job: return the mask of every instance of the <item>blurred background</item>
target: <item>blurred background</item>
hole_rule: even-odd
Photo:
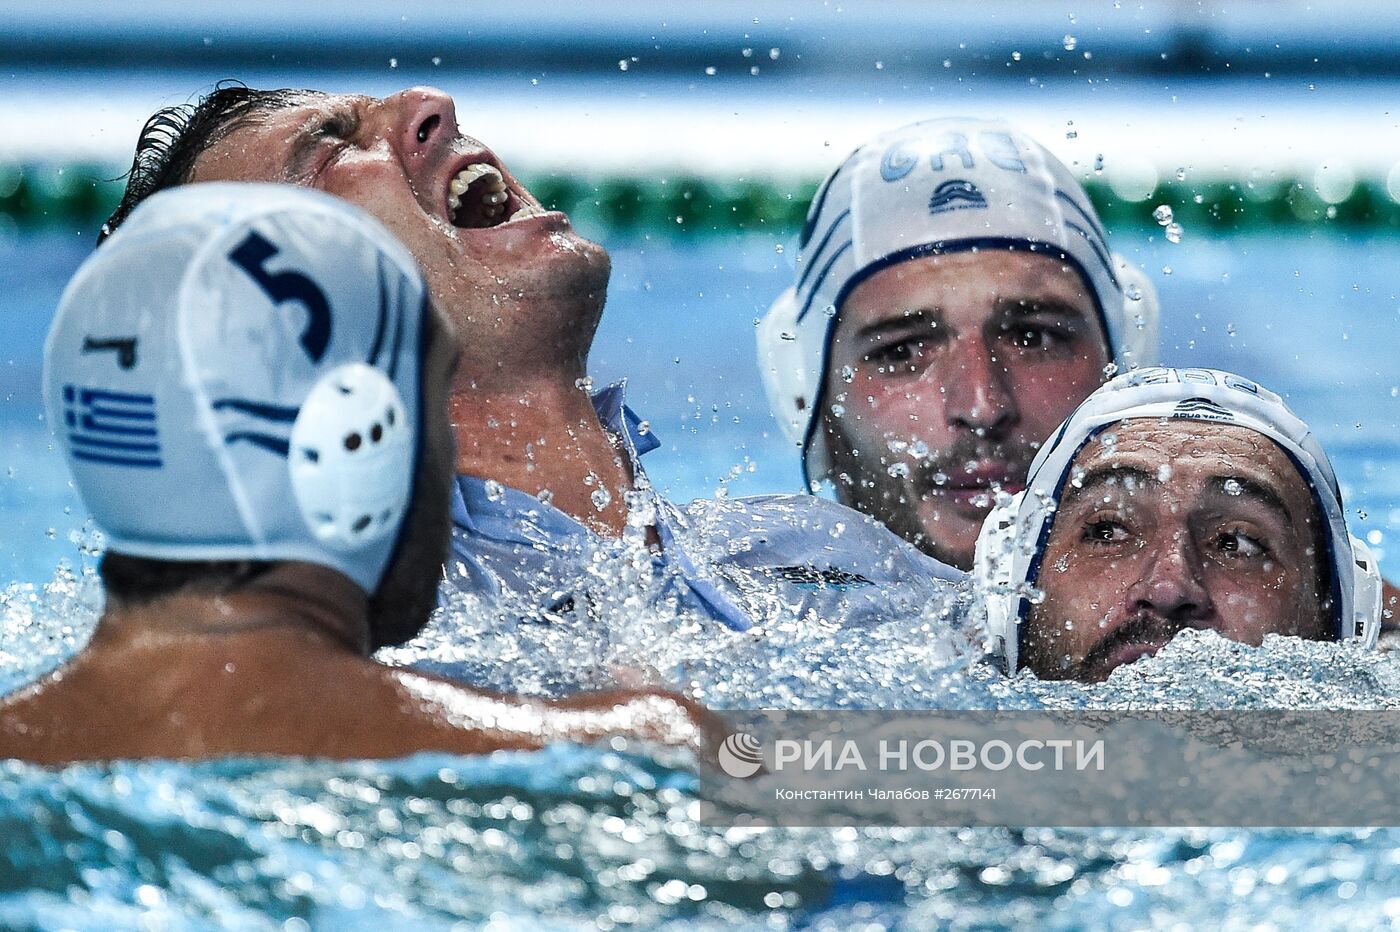
[[[938,115],[1003,116],[1021,125],[1080,173],[1110,229],[1112,246],[1148,269],[1163,298],[1163,361],[1235,368],[1284,393],[1333,453],[1356,524],[1385,557],[1387,535],[1400,534],[1400,381],[1392,348],[1400,331],[1400,10],[1345,0],[1322,5],[1292,2],[866,3],[617,2],[570,10],[535,0],[506,4],[345,2],[332,6],[253,0],[222,8],[176,2],[10,2],[0,9],[0,507],[0,580],[42,581],[77,550],[72,539],[85,519],[43,425],[39,393],[41,342],[61,290],[117,197],[140,125],[155,108],[192,101],[226,77],[261,87],[300,86],[383,95],[416,84],[434,84],[455,95],[461,129],[486,141],[537,193],[614,251],[614,285],[593,360],[597,382],[629,376],[631,401],[664,442],[647,469],[676,498],[796,489],[796,458],[766,411],[753,354],[753,324],[790,278],[791,240],[818,180],[869,134]]]

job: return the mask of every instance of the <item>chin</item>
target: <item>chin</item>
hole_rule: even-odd
[[[946,564],[968,572],[973,567],[976,539],[981,527],[959,519],[956,515],[940,513],[937,521],[927,514],[921,514],[918,524],[920,538],[916,543],[922,551]]]

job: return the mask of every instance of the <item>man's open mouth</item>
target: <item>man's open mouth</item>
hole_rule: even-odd
[[[454,226],[466,229],[480,229],[498,226],[507,222],[545,213],[539,206],[529,203],[511,191],[499,168],[484,162],[474,162],[463,168],[450,180],[447,199],[448,214]]]

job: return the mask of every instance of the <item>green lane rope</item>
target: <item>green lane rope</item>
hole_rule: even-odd
[[[721,178],[675,175],[659,177],[624,176],[582,177],[554,173],[525,180],[542,203],[565,211],[589,228],[602,228],[617,235],[640,234],[679,237],[740,232],[763,232],[786,237],[799,228],[818,180]],[[1335,232],[1400,233],[1400,207],[1382,179],[1361,179],[1337,203],[1328,203],[1310,181],[1292,180],[1261,184],[1244,180],[1168,181],[1137,201],[1119,197],[1101,176],[1088,178],[1085,185],[1107,227],[1118,229],[1156,230],[1162,225],[1153,212],[1164,204],[1185,230],[1224,233],[1293,226]],[[114,207],[121,194],[120,168],[91,164],[0,164],[0,222],[22,231],[53,226],[96,229]]]

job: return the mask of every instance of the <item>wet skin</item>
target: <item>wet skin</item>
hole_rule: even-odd
[[[458,435],[458,473],[493,479],[534,495],[549,489],[557,506],[600,533],[618,537],[626,525],[625,494],[633,485],[631,466],[610,441],[579,381],[586,376],[588,354],[604,304],[611,263],[604,248],[578,235],[561,212],[546,212],[488,147],[459,131],[453,99],[437,89],[419,87],[384,98],[305,92],[286,107],[260,113],[203,152],[196,161],[192,181],[240,180],[286,182],[319,188],[363,207],[387,225],[411,251],[423,269],[434,299],[456,326],[462,358],[451,404]],[[509,196],[502,209],[507,221],[491,227],[466,228],[454,223],[449,201],[451,179],[470,163],[486,163],[500,170]],[[600,485],[611,492],[608,505],[598,510],[591,495]]]
[[[842,306],[825,376],[823,417],[836,468],[838,494],[843,502],[875,517],[931,555],[960,568],[971,568],[977,534],[998,490],[1018,492],[1039,444],[1102,382],[1109,358],[1094,299],[1079,273],[1060,259],[1028,251],[982,251],[916,258],[882,270],[857,286]]]
[[[1070,483],[1055,516],[1037,582],[1045,600],[1031,610],[1020,656],[1042,678],[1102,681],[1115,667],[1154,653],[1184,628],[1212,629],[1233,640],[1258,646],[1267,632],[1321,640],[1331,638],[1331,606],[1318,598],[1326,577],[1317,507],[1305,481],[1282,450],[1264,436],[1238,426],[1179,420],[1136,419],[1115,424],[1081,450],[1071,469],[1079,481]]]
[[[381,665],[368,658],[370,644],[412,637],[427,623],[448,541],[447,497],[453,474],[453,433],[445,408],[456,351],[448,322],[433,315],[424,379],[427,433],[404,545],[372,598],[338,571],[305,562],[282,562],[249,583],[225,592],[188,591],[151,602],[127,605],[111,599],[90,643],[71,662],[0,702],[0,756],[51,765],[122,758],[202,758],[238,754],[366,758],[397,756],[425,749],[477,753],[504,748],[532,748],[560,739],[588,740],[614,733],[680,744],[700,744],[705,713],[688,701],[653,690],[615,691],[548,703],[490,696],[437,678]]]

